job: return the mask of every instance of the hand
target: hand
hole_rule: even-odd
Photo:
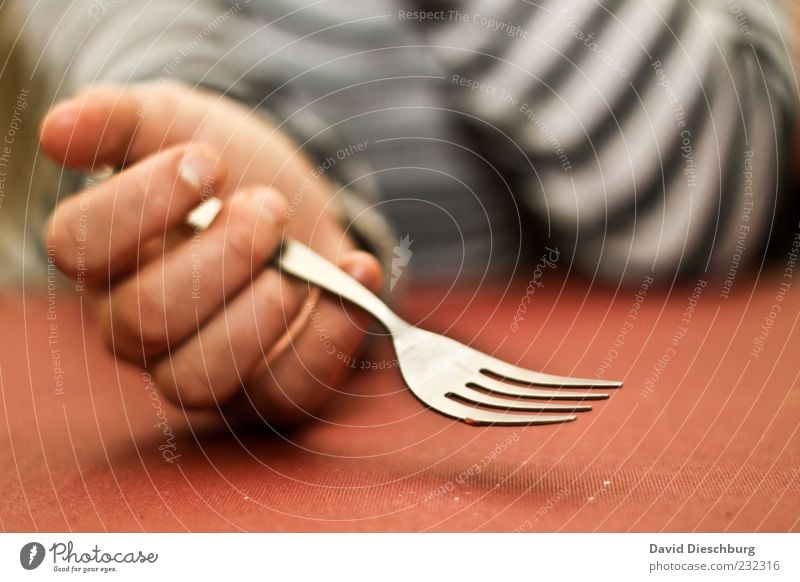
[[[322,177],[311,178],[311,166],[286,137],[250,111],[225,98],[174,84],[92,89],[56,106],[44,119],[40,131],[42,147],[48,155],[67,166],[86,169],[106,164],[122,168],[113,178],[60,203],[48,222],[46,238],[59,268],[86,288],[97,307],[110,350],[118,357],[148,369],[167,399],[187,408],[215,408],[241,416],[259,415],[273,423],[301,418],[321,404],[347,369],[346,363],[361,343],[367,316],[353,308],[345,312],[339,299],[323,294],[311,307],[309,286],[264,266],[286,232],[334,261],[374,292],[381,287],[381,272],[375,258],[354,249],[332,212],[331,187]],[[210,194],[225,201],[221,212],[207,231],[194,233],[184,224],[187,213]],[[302,322],[290,336],[285,335],[293,320]],[[314,309],[314,326],[307,325],[309,310]],[[291,213],[286,195],[294,194]]]

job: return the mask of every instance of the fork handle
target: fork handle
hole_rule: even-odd
[[[409,325],[386,306],[384,302],[353,278],[311,249],[293,239],[286,237],[283,241],[275,261],[280,270],[318,286],[355,304],[368,312],[378,320],[391,334]]]

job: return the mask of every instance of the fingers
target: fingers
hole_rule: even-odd
[[[324,292],[312,312],[309,323],[281,356],[269,365],[261,358],[245,383],[245,389],[231,403],[225,412],[234,414],[241,418],[256,417],[268,422],[287,423],[307,418],[329,398],[336,394],[336,389],[363,340],[364,330],[369,325],[369,316],[363,311],[343,302],[341,298]],[[382,273],[377,260],[365,252],[350,252],[338,265],[376,294],[382,286]]]
[[[199,143],[173,147],[148,158],[93,188],[63,201],[49,219],[45,234],[47,243],[56,249],[54,259],[57,266],[69,276],[75,278],[80,273],[90,282],[107,278],[116,274],[127,265],[143,243],[183,221],[190,210],[221,187],[225,177],[225,166],[211,147]]]
[[[257,278],[254,284],[229,305],[225,313],[209,322],[197,337],[193,338],[156,367],[153,375],[167,397],[183,406],[202,407],[218,407],[229,403],[228,410],[253,413],[253,404],[267,416],[288,420],[285,414],[298,412],[293,402],[312,405],[322,400],[330,390],[325,383],[334,381],[344,370],[347,359],[328,354],[328,345],[333,344],[345,354],[352,354],[361,339],[366,316],[357,310],[351,310],[352,321],[342,309],[340,299],[329,295],[321,299],[315,312],[330,337],[330,343],[321,341],[314,326],[309,324],[288,350],[268,370],[264,361],[267,354],[293,320],[308,296],[308,284],[269,269]],[[341,264],[364,284],[376,289],[380,287],[380,270],[375,259],[364,253],[350,253]],[[242,393],[242,384],[247,386],[247,396]]]
[[[201,232],[148,264],[133,276],[119,284],[112,293],[108,313],[112,319],[106,327],[111,331],[116,355],[138,362],[146,362],[148,358],[165,353],[169,348],[197,331],[198,327],[255,277],[263,268],[264,263],[273,255],[282,236],[286,203],[281,194],[271,188],[251,187],[241,191],[226,201],[216,219],[207,231]]]
[[[315,175],[312,166],[289,136],[272,125],[258,111],[223,95],[176,83],[160,81],[120,87],[94,87],[60,104],[44,118],[40,128],[40,138],[43,150],[61,164],[83,169],[105,164],[115,167],[127,167],[157,152],[181,143],[202,142],[214,145],[225,160],[228,173],[247,183],[270,184],[287,193],[302,192],[288,229],[292,236],[310,243],[326,257],[340,240],[339,234],[319,227],[318,222],[322,209],[326,209],[333,191],[329,182]],[[223,198],[237,185],[217,192]]]
[[[307,294],[307,285],[299,281],[283,277],[274,269],[266,269],[254,280],[253,284],[230,302],[224,311],[206,324],[199,333],[162,360],[153,369],[154,378],[168,399],[186,408],[213,407],[228,400],[241,389],[242,382],[263,355],[281,336],[288,322],[293,320]]]

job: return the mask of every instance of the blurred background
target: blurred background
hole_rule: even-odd
[[[57,168],[37,153],[37,129],[39,121],[49,105],[52,94],[48,89],[45,71],[35,63],[26,50],[20,36],[19,22],[12,13],[9,1],[0,4],[0,283],[7,285],[19,281],[20,275],[24,273],[27,281],[39,280],[43,271],[45,253],[42,248],[41,233],[43,222],[54,200],[54,185],[59,175]]]

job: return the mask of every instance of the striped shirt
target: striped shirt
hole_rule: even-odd
[[[176,78],[214,88],[260,109],[290,134],[329,177],[347,188],[343,201],[355,230],[389,262],[401,236],[411,242],[409,267],[420,276],[452,278],[510,269],[535,259],[544,247],[558,248],[566,266],[613,281],[729,272],[758,265],[776,228],[797,228],[786,176],[797,107],[788,7],[774,0],[613,0],[602,3],[586,0],[445,0],[418,2],[391,0],[220,0],[131,2],[122,0],[39,0],[27,30],[66,90],[94,82]]]

